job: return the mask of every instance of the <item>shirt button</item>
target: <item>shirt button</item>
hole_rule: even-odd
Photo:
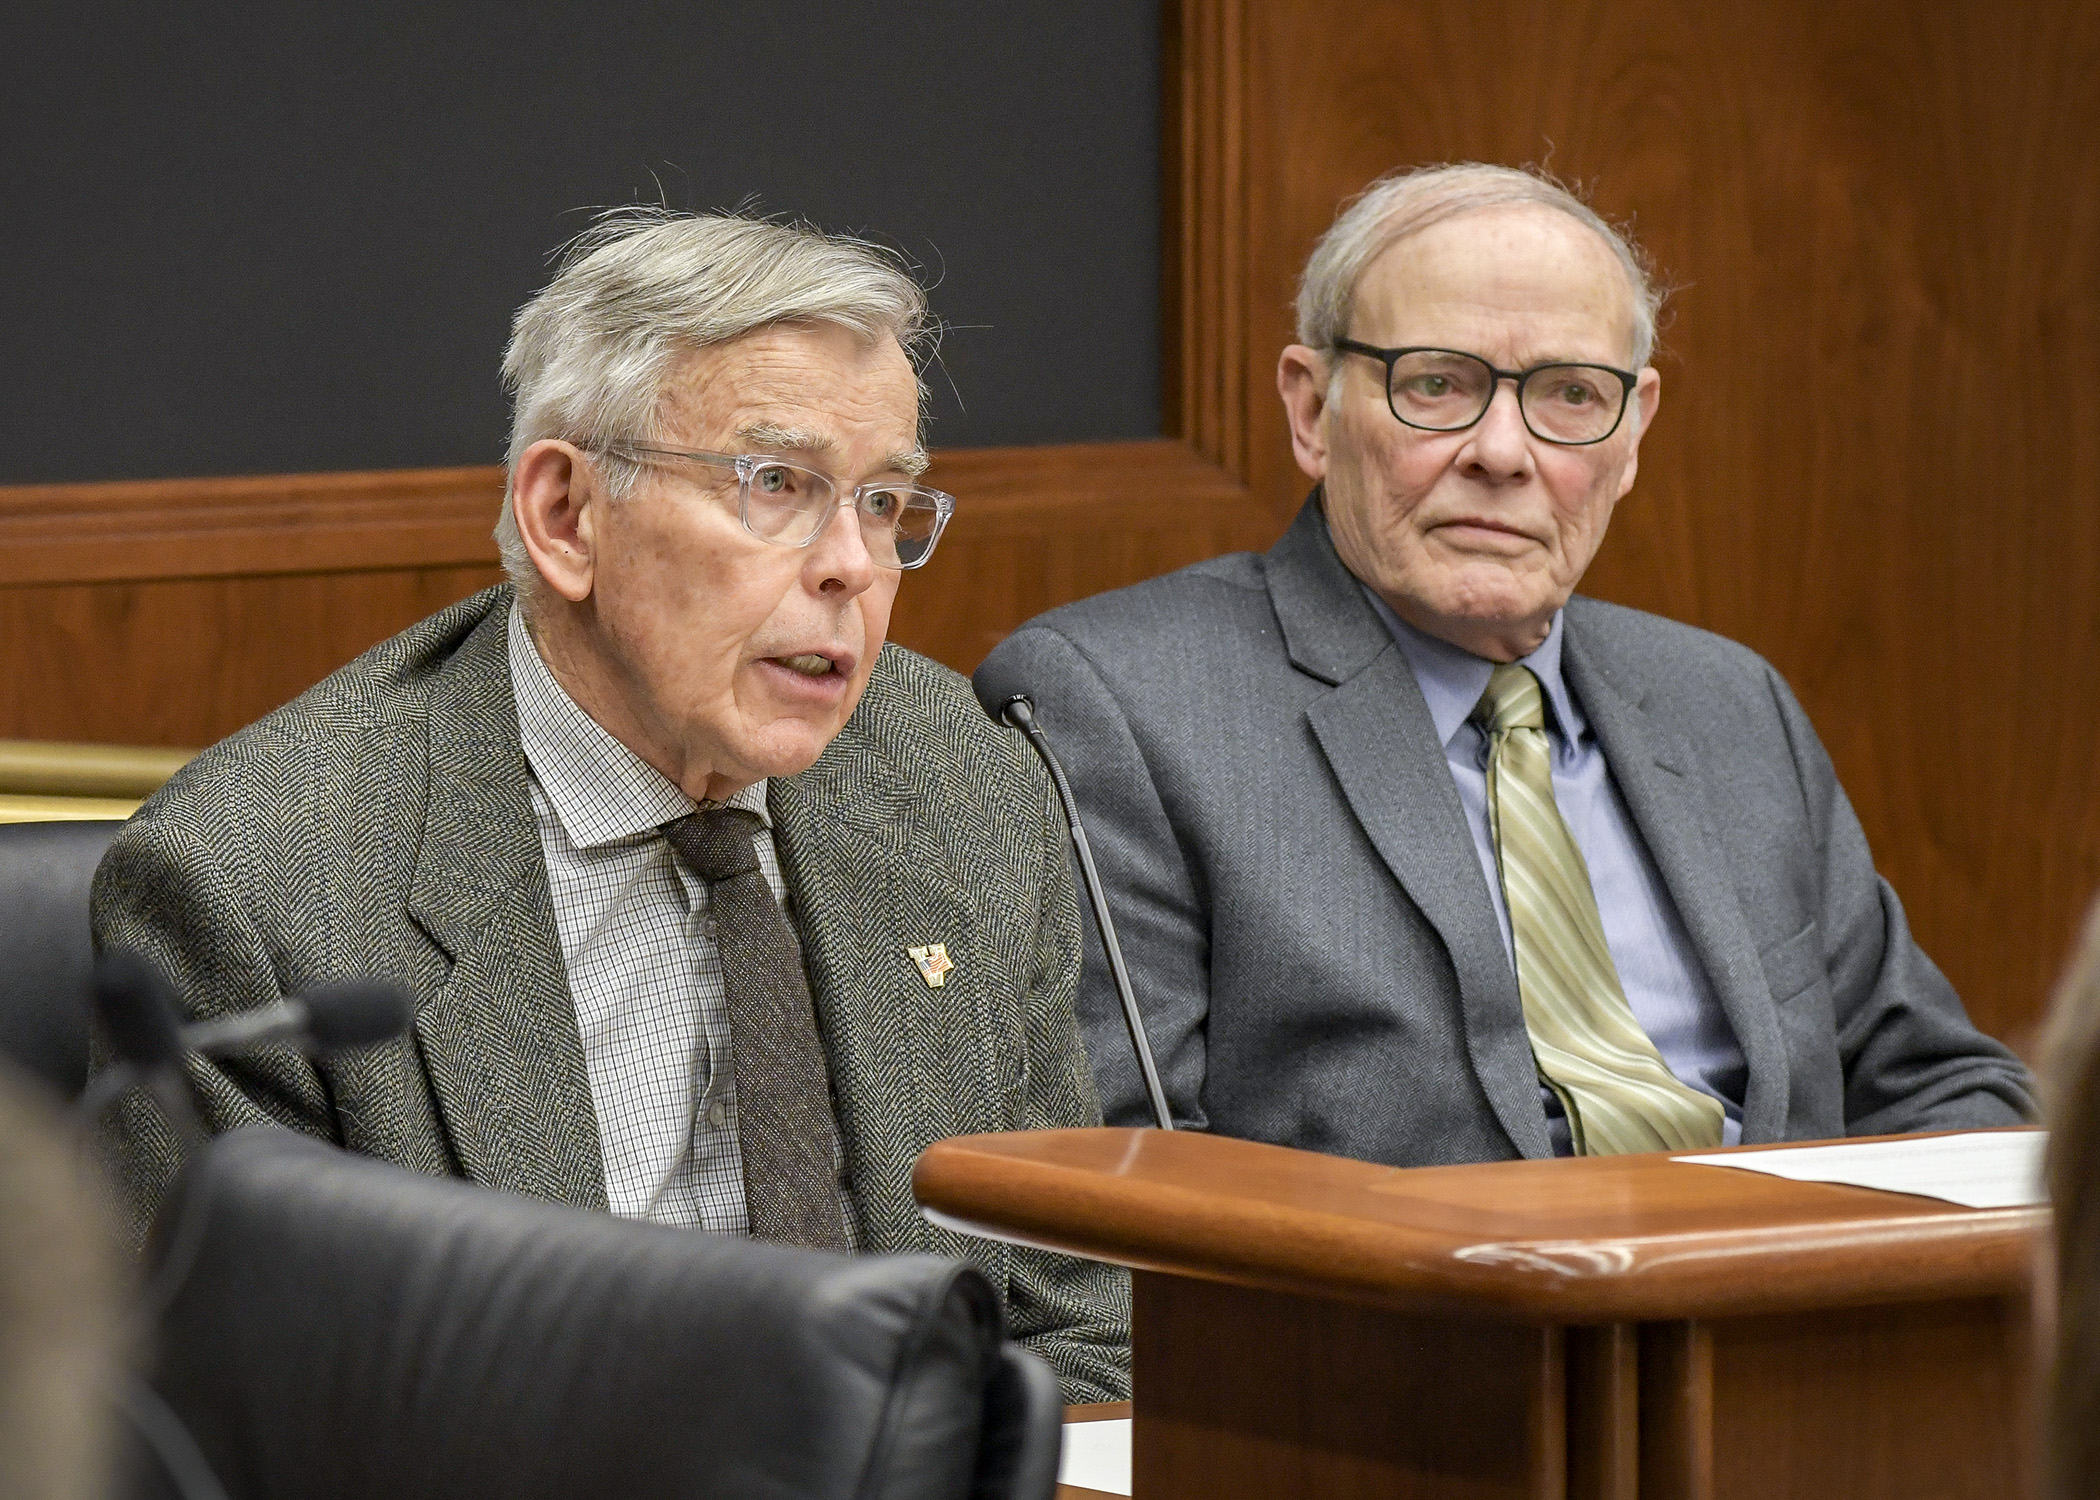
[[[717,937],[718,928],[715,919],[711,918],[702,919],[701,928],[702,934],[711,941]]]
[[[719,1130],[726,1124],[726,1107],[722,1099],[716,1099],[708,1104],[706,1111],[706,1118],[710,1127]]]

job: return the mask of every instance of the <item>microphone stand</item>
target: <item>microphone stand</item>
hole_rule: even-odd
[[[1082,877],[1157,1128],[1168,1132],[1175,1128],[1131,985],[1103,888],[1073,794],[1063,769],[1034,718],[1032,700],[1018,693],[1000,705],[1000,721],[1018,730],[1044,762],[1065,814]]]

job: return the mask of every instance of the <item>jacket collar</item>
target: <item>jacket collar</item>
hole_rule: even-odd
[[[1324,516],[1321,490],[1315,488],[1290,528],[1264,557],[1268,587],[1290,659],[1297,668],[1333,686],[1348,681],[1393,647],[1392,637],[1335,551]]]
[[[1381,859],[1444,942],[1458,987],[1462,1029],[1475,1075],[1515,1151],[1528,1157],[1552,1154],[1519,994],[1456,787],[1450,777],[1436,726],[1406,657],[1332,547],[1316,490],[1292,527],[1266,557],[1272,603],[1294,666],[1335,689],[1310,706],[1307,719],[1344,796]]]
[[[1577,597],[1564,612],[1563,667],[1574,694],[1583,705],[1630,816],[1683,923],[1692,948],[1743,1052],[1747,1076],[1741,1137],[1745,1144],[1783,1139],[1790,1091],[1786,1050],[1758,952],[1721,855],[1723,846],[1707,813],[1709,790],[1701,785],[1699,762],[1665,718],[1646,711],[1647,686],[1614,673],[1593,632],[1595,604]]]
[[[428,799],[408,895],[408,915],[452,961],[446,984],[420,1000],[415,1032],[454,1153],[472,1181],[526,1195],[602,1209],[606,1200],[598,1129],[532,808],[507,655],[508,588],[492,591],[492,609],[436,674],[428,695]]]

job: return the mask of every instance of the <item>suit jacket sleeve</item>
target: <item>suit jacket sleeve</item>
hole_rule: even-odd
[[[1066,1403],[1128,1400],[1130,1393],[1130,1285],[1128,1273],[1114,1266],[1016,1246],[1009,1276],[1007,1306],[1013,1336],[1056,1369]],[[1042,817],[1044,887],[1034,971],[1025,997],[1026,1073],[1020,1129],[1078,1128],[1098,1125],[1102,1117],[1073,1013],[1080,966],[1080,942],[1071,872],[1062,852],[1062,819]],[[1037,783],[1047,795],[1047,780]]]
[[[242,887],[227,867],[242,860],[242,840],[230,829],[223,843],[177,821],[159,819],[150,806],[121,831],[96,872],[90,920],[97,950],[126,949],[148,960],[169,982],[188,1021],[210,1019],[256,1008],[283,999],[270,949],[243,900]],[[273,1122],[340,1144],[334,1114],[319,1074],[307,1059],[284,1048],[215,1063],[190,1058],[189,1077],[204,1125],[212,1133]],[[113,1112],[102,1136],[133,1245],[142,1245],[157,1208],[182,1164],[183,1150],[173,1130],[144,1092],[132,1091]],[[95,1038],[96,1070],[110,1063],[101,1038]]]
[[[1208,1129],[1203,1103],[1209,999],[1209,915],[1199,883],[1130,719],[1103,675],[1077,644],[1053,629],[1033,625],[1016,632],[991,654],[973,679],[980,700],[992,710],[1010,694],[1027,692],[1073,786],[1173,1117],[1181,1128]],[[1086,953],[1077,1006],[1082,1031],[1108,1124],[1135,1127],[1153,1123],[1142,1079],[1090,911],[1082,910]]]
[[[1849,1135],[1870,1135],[2015,1125],[2031,1121],[2035,1112],[2027,1071],[2008,1049],[1974,1028],[1950,982],[1915,942],[1894,889],[1876,873],[1863,830],[1809,721],[1782,678],[1766,670],[1794,755],[1820,860],[1821,912],[1817,919],[1845,1087],[1844,1116]]]

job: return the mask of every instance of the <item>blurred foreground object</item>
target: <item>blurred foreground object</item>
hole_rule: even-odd
[[[221,1136],[190,1161],[155,1228],[155,1259],[187,1237],[180,1224],[204,1200],[195,1253],[161,1323],[159,1388],[234,1500],[503,1495],[517,1500],[585,1494],[879,1500],[1051,1500],[1062,1410],[1050,1367],[1006,1339],[997,1290],[974,1268],[929,1256],[846,1257],[638,1223],[414,1174],[268,1127]]]
[[[114,1416],[108,1400],[117,1372],[119,1325],[113,1227],[103,1222],[82,1182],[78,1158],[55,1110],[24,1077],[0,1061],[0,1500],[105,1500]]]
[[[2047,1179],[2054,1205],[2055,1319],[2052,1367],[2045,1410],[2047,1495],[2067,1500],[2084,1500],[2100,1491],[2100,902],[2088,914],[2080,946],[2054,997],[2043,1044],[2042,1084],[2051,1139]]]

